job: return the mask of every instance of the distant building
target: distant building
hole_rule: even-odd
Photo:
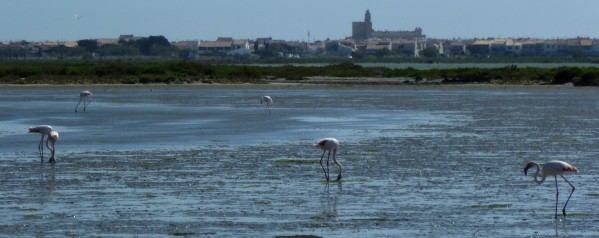
[[[369,41],[371,42],[367,42],[365,53],[368,53],[372,54],[378,52],[376,51],[385,50],[391,51],[392,47],[392,46],[391,42],[387,41]]]
[[[249,41],[244,39],[238,40],[228,37],[220,37],[215,41],[200,41],[198,45],[198,50],[200,54],[217,54],[233,56],[239,56],[250,55],[251,53]]]
[[[469,53],[466,47],[466,43],[459,41],[448,41],[450,42],[445,42],[444,46],[444,50],[443,54],[446,56],[466,55]]]
[[[198,50],[199,41],[195,40],[187,40],[189,41],[184,41],[172,42],[171,45],[179,49],[196,50]]]
[[[232,50],[232,41],[200,41],[198,48],[200,54],[215,53],[225,54],[230,51]]]
[[[130,35],[120,35],[119,37],[119,41],[123,41],[126,42],[131,41],[135,41],[140,39],[143,37],[137,37],[132,34],[128,34]]]
[[[367,10],[365,14],[365,18],[363,22],[353,22],[352,25],[352,38],[355,40],[364,40],[368,39],[372,37],[372,27],[371,16],[369,10]]]
[[[412,57],[420,57],[419,52],[424,49],[426,48],[426,42],[422,41],[412,40],[396,40],[392,42],[392,51],[400,55],[402,55]]]
[[[366,40],[371,38],[375,38],[387,40],[404,39],[410,40],[419,39],[423,39],[427,37],[421,33],[423,28],[417,27],[412,31],[374,31],[372,27],[371,15],[368,9],[365,14],[364,22],[352,22],[352,38],[355,40]]]
[[[117,45],[119,43],[119,39],[117,38],[99,38],[95,40],[98,42],[98,46],[101,46],[111,44]]]

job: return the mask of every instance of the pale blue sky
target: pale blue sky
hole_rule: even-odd
[[[519,37],[560,38],[583,36],[599,39],[599,0],[362,0],[193,0],[0,0],[0,41],[19,40],[37,41],[46,40],[75,40],[95,38],[115,38],[122,34],[133,34],[138,36],[161,35],[172,41],[192,39],[213,40],[220,36],[242,38],[270,37],[287,40],[308,40],[307,33],[311,32],[311,40],[322,39],[340,39],[351,35],[351,22],[363,21],[365,10],[370,8],[374,30],[412,30],[418,26],[423,28],[423,33],[430,38]],[[77,21],[74,17],[75,13],[81,17]]]

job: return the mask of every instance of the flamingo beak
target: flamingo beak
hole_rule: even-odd
[[[525,175],[527,175],[528,170],[535,165],[533,164],[535,163],[528,163],[526,167],[525,166],[524,171]]]

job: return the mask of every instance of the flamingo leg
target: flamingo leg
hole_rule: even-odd
[[[325,175],[326,180],[328,181],[329,179],[328,174],[326,172],[322,163],[323,161],[324,155],[326,151],[327,150],[323,150],[323,153],[321,157],[320,164],[323,170],[323,172]]]
[[[88,97],[86,97],[86,98],[88,102],[85,108],[84,109],[85,112],[86,107],[90,105],[91,103],[91,99]]]
[[[265,101],[266,106],[265,107],[267,111],[269,114],[270,116],[269,103],[268,101]]]
[[[41,161],[43,164],[43,143],[44,135],[43,133],[40,141],[40,142],[38,146],[38,152],[40,156]]]
[[[327,175],[330,175],[329,163],[331,151],[329,149],[326,165],[327,163]],[[327,180],[329,180],[329,176],[327,176]]]
[[[84,113],[86,110],[86,108],[88,104],[87,102],[88,98],[86,97],[83,98],[84,108]]]
[[[82,100],[81,96],[80,99],[77,105],[76,106],[75,112],[77,112],[78,107],[80,104]]]
[[[570,198],[575,190],[575,186],[573,186],[563,175],[559,175],[572,187],[572,189],[568,198],[563,208],[562,213],[563,211],[563,215],[565,218],[566,214],[566,207],[568,203]]]
[[[335,150],[333,154],[334,165],[335,164],[339,166],[339,173],[337,179],[337,180],[341,180],[342,178],[342,167],[340,163],[336,160],[336,154],[337,150]]]
[[[55,143],[56,142],[52,141],[52,146],[51,148],[48,144],[50,140],[50,138],[49,136],[46,142],[46,145],[49,150],[51,151],[51,155],[48,161],[50,163],[54,163],[56,162],[54,157],[55,153]]]
[[[559,193],[557,180],[557,176],[554,176],[555,180],[556,190],[556,199],[555,214],[555,218],[557,221],[557,217],[558,203]],[[564,208],[565,210],[565,205]]]

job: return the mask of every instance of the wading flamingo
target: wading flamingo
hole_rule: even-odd
[[[51,156],[48,161],[50,163],[56,163],[55,156],[55,144],[59,137],[59,133],[55,131],[51,131],[46,142],[47,149],[48,148],[51,152]],[[49,146],[49,142],[51,143],[51,147]]]
[[[270,96],[263,96],[262,98],[261,96],[260,102],[261,104],[265,103],[266,104],[266,108],[270,115],[270,109],[269,111],[270,103],[274,102]]]
[[[80,98],[75,110],[76,113],[78,108],[78,107],[81,102],[83,101],[84,104],[83,111],[86,111],[86,106],[90,104],[91,103],[91,99],[88,97],[94,95],[89,91],[82,91],[80,94]]]
[[[579,170],[575,167],[571,165],[566,162],[557,160],[553,160],[548,162],[544,164],[540,164],[536,162],[529,162],[524,169],[525,175],[527,175],[528,170],[533,167],[536,167],[537,170],[534,176],[534,179],[537,184],[541,184],[545,181],[547,176],[554,176],[556,188],[556,198],[555,215],[555,219],[557,219],[558,200],[559,194],[557,180],[557,175],[561,176],[572,188],[569,196],[562,210],[563,216],[566,217],[566,207],[568,203],[570,198],[575,190],[575,187],[562,175],[566,172],[570,172],[579,173]],[[540,176],[542,180],[537,180]]]
[[[44,150],[43,141],[45,136],[48,135],[50,138],[50,135],[53,130],[51,126],[45,125],[40,125],[42,126],[33,127],[29,128],[29,133],[40,133],[42,136],[39,143],[38,147],[38,151],[40,155],[41,162],[43,163],[43,148]]]
[[[342,169],[343,169],[340,163],[336,160],[336,156],[337,150],[339,146],[339,142],[337,139],[333,138],[326,138],[319,140],[314,146],[319,148],[323,150],[323,153],[321,157],[320,164],[322,168],[325,175],[326,180],[328,181],[329,179],[329,161],[331,153],[331,149],[333,152],[333,156],[334,164],[338,165],[339,167],[339,173],[337,179],[337,180],[341,180],[342,178]],[[327,164],[327,168],[325,171],[323,164],[322,164],[325,152],[328,151],[328,155],[326,163]]]

